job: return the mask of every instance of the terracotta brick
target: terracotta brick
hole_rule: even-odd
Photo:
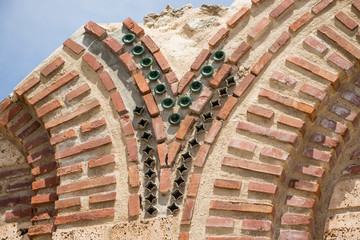
[[[162,120],[161,116],[159,116],[155,118],[152,118],[152,122],[153,128],[157,142],[158,143],[164,142],[166,139],[167,138],[166,133],[164,126],[164,124]]]
[[[301,120],[287,115],[281,114],[278,119],[277,122],[291,127],[299,129],[301,133],[304,133],[305,129],[305,122]]]
[[[360,60],[360,49],[355,46],[351,43],[342,37],[329,27],[327,25],[323,25],[319,27],[318,30],[320,32],[326,36],[331,40],[339,47],[343,49],[343,50],[347,52],[358,60]]]
[[[80,45],[76,43],[76,42],[69,38],[70,39],[68,39],[62,44],[66,47],[72,51],[76,54],[78,55],[84,51],[85,49]]]
[[[251,3],[257,5],[257,6],[264,2],[266,0],[251,0]]]
[[[237,102],[238,99],[236,97],[232,96],[230,96],[226,101],[223,106],[218,113],[217,118],[222,120],[226,120],[227,118],[230,114],[232,110],[235,106]]]
[[[326,118],[323,118],[319,123],[319,125],[334,132],[339,134],[343,136],[347,134],[348,132],[348,130],[346,126],[338,122],[333,121]]]
[[[32,119],[32,117],[29,113],[25,113],[25,114],[12,124],[9,128],[10,131],[14,133],[24,126],[27,123]]]
[[[28,141],[24,144],[24,150],[27,151],[28,151],[48,141],[49,139],[48,135],[46,134],[42,134],[44,135],[37,136],[32,139]]]
[[[93,158],[88,160],[88,164],[89,168],[93,168],[102,166],[116,162],[115,161],[115,156],[113,155],[106,155],[101,157],[95,158]]]
[[[235,138],[231,138],[229,142],[229,143],[228,147],[238,149],[236,150],[241,150],[246,151],[252,153],[255,151],[256,145],[256,144],[249,142],[245,141]]]
[[[271,119],[273,117],[274,113],[272,110],[266,109],[262,107],[255,105],[250,105],[247,110],[248,113],[251,113],[256,115],[267,119]]]
[[[268,65],[272,58],[272,54],[265,52],[254,65],[251,70],[252,71],[250,72],[256,76],[258,76],[263,69]]]
[[[49,86],[48,86],[32,97],[27,101],[32,105],[33,105],[40,101],[49,95],[62,87],[79,76],[79,74],[74,70],[58,80]]]
[[[177,96],[178,94],[178,79],[175,73],[176,72],[168,72],[170,73],[166,73],[165,76],[166,79],[174,96]]]
[[[132,124],[132,122],[129,115],[128,114],[124,114],[120,116],[120,124],[122,128],[124,136],[128,137],[129,136],[133,136],[134,134],[134,130]]]
[[[11,192],[23,190],[31,189],[31,187],[32,181],[24,181],[22,182],[18,182],[10,184],[8,184],[6,188],[6,192]]]
[[[135,71],[138,70],[138,67],[135,62],[131,56],[128,52],[124,52],[126,53],[121,54],[119,57],[120,60],[126,68],[130,74]]]
[[[31,199],[31,196],[19,196],[21,197],[9,198],[8,198],[0,200],[0,207],[3,208],[8,207],[12,207],[18,205],[29,204]]]
[[[207,49],[202,49],[200,53],[198,55],[195,60],[190,67],[192,71],[198,71],[202,65],[203,65],[206,60],[208,60],[211,54],[209,50]]]
[[[62,176],[74,173],[82,172],[83,171],[83,167],[82,163],[76,163],[69,166],[63,167],[57,169],[57,176]]]
[[[129,196],[128,206],[129,212],[129,217],[135,217],[139,215],[140,211],[140,199],[138,194],[133,194]]]
[[[275,71],[270,78],[271,80],[276,81],[280,83],[284,84],[291,87],[294,87],[298,80],[293,77],[277,71]]]
[[[143,98],[147,108],[151,117],[155,117],[159,115],[160,113],[160,112],[156,103],[152,94],[150,93],[149,93],[145,95],[144,94]]]
[[[115,201],[116,199],[116,192],[108,192],[110,193],[106,193],[94,194],[89,196],[89,203],[91,204],[107,202],[111,201]]]
[[[269,13],[269,16],[275,19],[278,19],[282,15],[289,9],[294,5],[294,1],[292,0],[283,0],[278,6]]]
[[[248,191],[253,192],[269,194],[273,194],[273,195],[277,193],[277,186],[272,184],[263,183],[253,182],[249,182],[248,187]]]
[[[100,138],[86,142],[70,148],[55,152],[55,159],[57,160],[80,154],[84,152],[89,151],[96,148],[112,143],[110,136],[107,136]]]
[[[286,203],[286,205],[294,207],[303,208],[313,208],[315,203],[315,200],[313,199],[301,197],[295,196],[287,196]]]
[[[167,153],[168,155],[167,148],[167,144],[164,142],[165,143],[157,144],[157,151],[160,167],[164,167],[168,164],[166,163],[167,157]]]
[[[317,194],[318,194],[319,188],[319,184],[318,184],[303,180],[291,179],[289,182],[289,187],[296,188],[294,189],[310,192]]]
[[[67,94],[66,93],[66,98],[68,102],[69,102],[78,97],[90,91],[91,89],[89,85],[88,84],[84,84],[82,85],[76,89]]]
[[[53,61],[44,68],[41,70],[41,74],[46,77],[47,77],[52,73],[59,69],[65,62],[59,57]]]
[[[305,225],[309,226],[312,225],[312,221],[310,216],[299,214],[294,214],[289,213],[282,215],[281,220],[281,225],[294,225],[292,226],[301,225]]]
[[[103,67],[103,65],[90,53],[86,53],[83,57],[82,55],[82,59],[96,72],[100,71]]]
[[[217,33],[209,40],[208,44],[210,47],[211,48],[216,48],[228,35],[230,31],[226,28],[220,28]]]
[[[239,159],[231,157],[224,157],[223,162],[222,160],[222,165],[225,166],[233,167],[260,173],[273,175],[281,178],[284,173],[284,169],[280,166],[263,163]]]
[[[99,77],[107,91],[109,92],[114,89],[116,89],[116,87],[112,79],[107,71],[101,71],[103,72],[99,73]]]
[[[5,98],[0,104],[0,113],[3,113],[11,104],[12,103],[9,99]]]
[[[132,138],[130,139],[126,139],[127,158],[128,161],[131,162],[138,162],[138,150],[136,138]]]
[[[37,190],[50,187],[55,186],[59,184],[59,178],[55,176],[56,177],[51,177],[43,179],[35,180],[37,181],[32,182],[32,190],[36,191]]]
[[[279,240],[290,240],[294,239],[309,240],[311,239],[311,237],[309,233],[304,231],[290,230],[281,230],[280,233]]]
[[[145,78],[141,72],[139,72],[135,74],[134,73],[133,77],[138,88],[141,94],[144,95],[150,93],[150,89],[148,84],[145,79]]]
[[[189,233],[187,232],[181,232],[180,231],[178,240],[189,240]]]
[[[260,154],[262,156],[269,157],[278,160],[283,161],[287,161],[291,158],[290,157],[289,153],[280,149],[272,147],[268,147],[266,146],[262,148]]]
[[[127,110],[125,106],[121,96],[119,92],[117,91],[110,93],[110,97],[117,113],[121,115],[127,113]]]
[[[55,202],[58,198],[57,194],[55,193],[49,193],[51,194],[46,194],[38,195],[31,197],[31,205],[35,205],[44,204],[52,202]]]
[[[202,90],[200,94],[196,100],[194,101],[190,107],[191,112],[196,114],[199,115],[203,110],[206,106],[206,105],[209,101],[213,95],[213,92],[209,89],[204,89],[206,90]]]
[[[254,40],[258,39],[269,27],[271,24],[271,20],[267,19],[269,18],[264,17],[256,26],[251,29],[247,36],[251,39]]]
[[[276,40],[271,46],[268,50],[270,53],[275,54],[280,51],[281,48],[285,46],[287,42],[291,39],[291,35],[288,31],[284,31],[280,36],[280,37],[276,39]]]
[[[62,107],[62,103],[58,100],[56,100],[54,101],[49,103],[43,106],[36,110],[37,116],[40,118],[47,114],[48,113]]]
[[[64,185],[61,185],[57,187],[57,194],[61,194],[85,190],[98,187],[107,186],[112,184],[116,184],[116,180],[115,176],[107,176],[103,177],[100,177],[86,180],[78,181]]]
[[[76,222],[91,221],[99,219],[108,218],[113,218],[114,216],[114,212],[115,212],[113,208],[106,208],[108,209],[92,210],[85,212],[71,214],[67,215],[57,216],[56,215],[54,223],[56,226],[61,225],[74,223]]]
[[[186,200],[184,204],[184,207],[182,216],[181,221],[181,225],[190,225],[191,223],[192,218],[195,205],[195,200],[187,199]]]
[[[186,136],[186,135],[190,133],[195,122],[195,118],[189,115],[186,115],[186,116],[182,122],[175,137],[179,140],[185,140]]]
[[[39,83],[40,83],[40,79],[36,77],[32,77],[31,79],[27,81],[18,88],[14,92],[20,96],[21,96],[28,91],[34,87]],[[5,104],[10,104],[10,101],[8,99],[4,99],[2,103],[1,101],[0,108],[0,112],[2,112],[5,108],[3,107],[7,105]]]
[[[309,141],[312,142],[320,144],[324,146],[332,148],[336,148],[338,145],[339,141],[333,138],[331,138],[327,136],[316,133],[313,133],[310,137]]]
[[[6,221],[9,221],[23,218],[30,217],[32,214],[32,210],[31,208],[28,208],[24,209],[12,210],[6,211],[5,217],[6,215]]]
[[[322,54],[329,48],[318,39],[310,35],[304,39],[304,43],[308,46],[317,51],[318,53]]]
[[[232,70],[232,67],[229,65],[225,63],[219,68],[219,69],[215,75],[210,81],[209,83],[211,88],[218,88],[225,79],[226,78],[228,77]]]
[[[18,169],[2,171],[0,173],[0,179],[6,179],[18,177],[26,175],[29,173],[29,169],[27,168],[20,168],[22,169]]]
[[[126,27],[137,36],[145,35],[144,34],[144,29],[141,27],[134,21],[129,17],[130,18],[125,19],[123,22],[124,26]]]
[[[157,52],[153,54],[153,55],[160,68],[162,71],[162,72],[166,73],[170,71],[171,69],[171,68],[162,52],[160,51]]]
[[[331,4],[334,0],[322,0],[312,8],[312,12],[315,14],[317,14],[324,10],[325,8]]]
[[[177,142],[173,141],[175,142],[172,142],[169,148],[167,162],[169,166],[171,166],[175,163],[176,157],[180,150],[181,146],[181,144]]]
[[[119,55],[125,51],[125,49],[123,47],[117,40],[110,36],[107,36],[103,41],[104,43],[114,54]]]
[[[29,136],[37,130],[41,125],[38,121],[34,121],[33,123],[21,132],[18,134],[18,138],[22,140],[23,140],[27,137]]]
[[[259,96],[263,97],[280,104],[290,108],[292,108],[301,112],[305,113],[309,116],[312,121],[316,118],[316,111],[315,107],[309,105],[295,100],[286,96],[283,96],[279,94],[265,89],[261,89]]]
[[[138,188],[140,185],[140,177],[138,167],[138,165],[136,164],[134,165],[129,166],[128,171],[129,180],[129,184],[131,188]]]
[[[295,167],[295,171],[300,172],[304,174],[316,177],[323,178],[325,173],[324,169],[321,167],[319,167],[311,165],[302,165],[300,164]]]
[[[233,28],[250,13],[250,8],[246,6],[242,6],[234,15],[233,14],[230,18],[226,23],[228,27]]]
[[[297,135],[275,130],[260,126],[256,124],[251,123],[242,121],[239,121],[237,128],[238,129],[250,132],[250,133],[259,134],[259,135],[268,137],[285,143],[289,143],[293,145],[297,145],[297,139],[298,139]]]
[[[251,45],[250,45],[245,41],[243,41],[234,51],[232,54],[228,59],[229,63],[236,65],[243,56],[251,49]]]
[[[146,35],[144,36],[140,39],[142,43],[146,46],[149,51],[153,54],[158,51],[160,50],[156,43],[155,43],[149,35]]]
[[[208,217],[206,220],[206,227],[224,228],[234,228],[235,222],[236,221],[232,218],[228,218],[212,217]]]
[[[224,201],[219,200],[212,200],[210,203],[210,209],[213,210],[217,210],[232,211],[250,213],[255,213],[272,214],[274,209],[272,204],[255,203],[247,202]]]
[[[353,63],[352,63],[338,54],[339,53],[334,52],[330,55],[329,55],[327,59],[334,64],[343,70],[346,71],[351,70],[349,69],[353,68]]]
[[[328,98],[327,97],[327,92],[320,89],[311,85],[305,83],[299,90],[299,91],[309,95],[321,101],[322,102],[326,103]]]
[[[15,104],[10,108],[11,109],[7,112],[6,112],[0,120],[0,124],[4,126],[5,125],[9,123],[21,110],[22,109],[21,105]]]
[[[360,13],[360,1],[359,0],[355,0],[354,2],[353,0],[352,6],[358,10]]]
[[[353,165],[355,164],[351,165],[347,167],[342,170],[341,175],[356,175],[360,174],[360,165]]]
[[[305,148],[302,154],[307,157],[317,160],[329,163],[330,162],[332,157],[331,154],[323,152],[317,149],[308,147],[305,147]]]
[[[76,138],[77,136],[74,129],[70,129],[70,130],[63,132],[54,136],[50,138],[50,144],[54,146],[55,145],[66,141],[70,139]]]
[[[36,177],[37,176],[51,172],[57,169],[57,163],[54,161],[36,167],[31,170],[31,174]]]
[[[272,223],[271,221],[263,220],[248,219],[244,219],[242,222],[242,227],[240,227],[244,230],[255,231],[268,231],[266,232],[272,231],[273,227]]]
[[[55,210],[50,210],[52,211],[46,211],[35,213],[33,213],[31,220],[33,222],[37,221],[48,220],[52,218],[55,214]]]
[[[194,160],[194,166],[197,167],[202,168],[205,162],[211,146],[207,144],[202,144],[199,149],[197,154]]]
[[[240,190],[241,188],[242,182],[237,180],[223,179],[216,178],[214,182],[214,187],[218,188],[222,188],[236,190]]]
[[[252,74],[247,74],[238,85],[234,91],[233,90],[233,95],[236,97],[241,97],[243,93],[244,93],[254,80],[256,76]]]
[[[160,193],[165,194],[167,194],[169,191],[170,186],[171,168],[162,168],[160,174],[160,184],[159,182],[160,188],[159,186]]]
[[[48,146],[50,147],[45,147],[45,148],[38,151],[28,156],[27,159],[29,163],[33,163],[49,156],[53,154],[53,150],[52,147]]]
[[[184,74],[184,75],[181,79],[178,85],[178,91],[177,89],[178,94],[179,94],[183,93],[185,89],[189,84],[195,76],[196,75],[192,72],[189,71]]]
[[[290,23],[289,30],[294,33],[295,33],[304,26],[311,21],[314,17],[313,13],[307,12],[304,14],[299,18],[291,24]]]
[[[193,173],[192,172],[190,179],[190,180],[187,191],[187,197],[196,197],[197,195],[198,188],[200,184],[201,174]]]
[[[207,144],[212,144],[214,142],[220,131],[222,126],[222,122],[218,120],[214,120],[204,140],[204,142],[209,143]]]
[[[102,126],[106,125],[106,121],[105,118],[102,118],[91,122],[87,122],[81,125],[80,130],[81,128],[81,133],[86,133],[95,129],[102,127]]]
[[[348,90],[344,92],[341,96],[342,98],[355,105],[358,107],[360,107],[360,96],[358,95],[354,92],[352,91]]]
[[[74,207],[81,206],[81,204],[80,197],[73,197],[75,198],[71,198],[59,200],[55,201],[55,208],[56,210],[68,208]]]
[[[106,30],[97,24],[91,21],[89,21],[84,27],[85,31],[90,34],[96,37],[96,38],[101,39],[106,36]]]
[[[53,231],[53,224],[43,224],[39,225],[34,225],[29,227],[27,233],[29,237],[31,237],[46,234],[51,234]]]

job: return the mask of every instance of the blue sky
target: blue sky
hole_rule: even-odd
[[[200,1],[170,0],[166,1],[162,0],[135,0],[131,1],[115,0],[7,0],[0,0],[0,44],[1,48],[0,59],[0,79],[2,87],[0,89],[0,101],[8,95],[18,83],[24,79],[30,72],[44,60],[70,36],[80,27],[90,20],[101,23],[108,23],[121,22],[128,17],[132,18],[137,22],[141,22],[144,15],[154,12],[159,14],[168,4],[175,8],[191,3],[194,7],[198,7],[202,4],[221,4],[229,7],[234,0],[204,0]]]

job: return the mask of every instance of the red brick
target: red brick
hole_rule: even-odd
[[[289,153],[280,149],[272,147],[263,147],[261,150],[260,155],[263,156],[272,158],[277,160],[284,161],[288,161],[290,158]]]
[[[139,215],[140,211],[140,199],[138,194],[133,194],[129,196],[128,206],[129,212],[129,217],[134,217]]]
[[[168,154],[167,151],[167,144],[164,142],[165,143],[157,144],[157,151],[160,167],[162,167],[166,166],[167,154]]]
[[[279,240],[292,240],[297,239],[306,240],[310,240],[311,238],[310,234],[309,233],[304,231],[290,230],[281,230],[280,233]]]
[[[55,208],[56,210],[68,208],[74,207],[81,206],[81,204],[80,197],[73,197],[75,198],[71,198],[59,200],[55,201]]]
[[[228,218],[212,217],[208,217],[206,220],[206,227],[224,228],[234,228],[235,222],[236,221],[232,218]]]
[[[160,51],[157,52],[153,54],[153,55],[160,68],[162,71],[162,72],[166,73],[170,71],[171,69],[171,68],[162,52]]]
[[[22,127],[32,119],[32,116],[28,113],[26,113],[21,117],[9,127],[9,130],[14,133]]]
[[[178,84],[178,91],[177,89],[178,94],[181,94],[189,84],[195,76],[196,75],[192,72],[189,71],[185,73],[184,76],[183,76]]]
[[[299,90],[299,91],[309,95],[325,103],[327,102],[327,92],[320,89],[311,85],[305,83]]]
[[[277,186],[272,184],[261,183],[255,182],[249,182],[248,187],[248,191],[252,192],[263,193],[269,194],[273,194],[273,195],[277,193]]]
[[[355,164],[351,165],[347,167],[342,170],[341,175],[356,175],[360,174],[360,165],[353,165]]]
[[[58,58],[54,60],[44,68],[41,70],[41,74],[46,77],[47,77],[52,73],[56,71],[58,69],[65,63],[64,60],[62,60],[59,56]]]
[[[198,71],[200,68],[204,63],[208,58],[209,60],[210,55],[211,55],[209,50],[207,49],[202,49],[200,53],[198,55],[195,60],[190,67],[192,71]]]
[[[256,76],[258,76],[263,69],[267,66],[272,58],[272,54],[265,52],[260,58],[254,65],[251,70],[251,73],[255,75]]]
[[[233,95],[236,97],[241,97],[243,93],[244,93],[254,80],[256,76],[252,74],[247,74],[238,85],[234,91],[233,90]]]
[[[89,21],[84,27],[85,31],[90,34],[96,37],[96,38],[101,39],[106,36],[106,30],[97,24],[91,21]]]
[[[129,17],[130,18],[125,19],[123,22],[123,23],[125,26],[126,27],[132,32],[136,35],[139,36],[144,35],[144,29],[141,27]]]
[[[305,122],[301,120],[287,115],[281,114],[278,119],[277,122],[291,127],[299,129],[301,133],[304,133],[305,129]]]
[[[347,52],[358,60],[360,60],[360,49],[355,46],[351,43],[342,37],[329,27],[327,25],[323,25],[319,27],[318,30],[320,32],[326,36],[331,40],[338,46]]]
[[[157,105],[154,99],[154,98],[151,93],[149,93],[145,95],[144,94],[143,98],[147,108],[151,117],[155,117],[159,115],[160,113]]]
[[[159,189],[160,193],[165,194],[169,192],[170,185],[171,169],[172,168],[162,168],[160,174],[160,181],[159,185],[160,185]]]
[[[41,125],[38,121],[34,121],[33,123],[20,133],[18,134],[18,138],[22,140],[23,140],[27,137],[29,136],[38,129]]]
[[[84,84],[82,85],[76,89],[67,94],[66,93],[66,98],[68,102],[69,102],[78,97],[86,93],[91,90],[90,86],[88,84]]]
[[[202,144],[204,145],[201,145],[196,156],[194,160],[194,166],[197,167],[202,168],[205,162],[211,146],[207,144]]]
[[[245,41],[243,41],[234,51],[232,54],[228,59],[228,61],[232,64],[236,65],[239,61],[251,48],[251,46]]]
[[[352,6],[358,10],[360,13],[360,1],[359,0],[355,0],[354,2],[353,0]]]
[[[100,138],[86,142],[70,148],[55,152],[55,159],[57,160],[65,158],[79,154],[108,144],[112,143],[110,136],[107,136]]]
[[[240,150],[246,151],[252,153],[255,151],[256,145],[256,144],[249,142],[245,141],[235,138],[231,138],[228,145],[230,148],[234,148]]]
[[[87,221],[91,221],[99,219],[108,218],[113,218],[114,216],[114,209],[112,208],[106,208],[108,209],[93,210],[85,212],[71,214],[67,215],[57,216],[56,215],[54,223],[56,226],[59,225],[69,224],[71,223]]]
[[[29,173],[29,169],[27,168],[21,168],[23,169],[18,169],[3,171],[0,172],[0,179],[5,179],[18,177],[26,175]]]
[[[145,79],[145,78],[141,72],[139,72],[135,74],[134,73],[133,77],[138,88],[142,95],[144,95],[150,93],[150,89],[148,84]]]
[[[272,138],[285,143],[289,143],[293,145],[297,145],[297,135],[275,130],[260,126],[256,124],[251,123],[242,121],[239,121],[237,128],[241,130],[248,131],[251,133],[257,134],[271,138]]]
[[[116,89],[116,87],[112,79],[107,71],[101,71],[103,72],[99,73],[99,77],[107,91],[109,92],[114,89]]]
[[[229,65],[225,63],[219,68],[219,69],[213,78],[209,81],[211,87],[214,88],[218,88],[225,79],[231,73],[232,69],[233,68]]]
[[[32,184],[32,190],[36,191],[37,190],[50,187],[55,186],[59,184],[59,178],[55,176],[56,177],[51,177],[34,181]]]
[[[52,84],[53,85],[48,86],[38,93],[29,99],[28,102],[32,105],[34,105],[35,104],[49,95],[62,87],[79,76],[79,74],[74,70],[58,80]]]
[[[338,145],[339,141],[333,138],[331,138],[327,136],[316,133],[313,133],[310,137],[309,141],[312,142],[320,144],[324,146],[332,148],[336,148]]]
[[[100,177],[86,180],[78,181],[64,185],[61,185],[57,187],[57,194],[61,194],[73,192],[78,191],[85,190],[98,187],[107,186],[111,184],[116,184],[116,180],[115,176],[108,176],[104,177]]]
[[[271,46],[268,50],[270,53],[275,54],[280,51],[281,48],[285,46],[287,42],[291,39],[291,35],[288,31],[284,31],[280,36],[280,37],[276,39],[276,40]]]
[[[104,43],[114,54],[119,55],[125,51],[125,49],[123,47],[117,40],[110,36],[107,36],[103,41]]]
[[[48,146],[50,147],[45,147],[45,148],[28,156],[27,159],[29,163],[33,163],[49,156],[52,154],[53,154],[53,150],[52,147]]]
[[[122,128],[125,137],[134,135],[134,130],[132,124],[132,122],[129,115],[128,114],[124,114],[120,116],[120,124]]]
[[[49,211],[47,211],[35,213],[33,213],[31,220],[32,222],[44,220],[48,220],[52,218],[55,215],[55,211],[53,210]]]
[[[223,179],[216,178],[214,182],[214,187],[218,188],[222,188],[236,190],[240,190],[241,188],[242,182],[237,180]]]
[[[185,232],[181,232],[180,231],[178,240],[189,240],[189,233]]]
[[[61,176],[70,174],[75,173],[81,172],[83,171],[83,167],[82,163],[76,163],[69,166],[63,167],[57,169],[57,176]]]
[[[158,51],[160,50],[156,43],[155,43],[149,35],[146,35],[144,36],[140,39],[142,43],[146,46],[149,51],[153,54]]]
[[[223,106],[218,113],[217,118],[222,120],[226,120],[229,115],[237,102],[238,99],[236,97],[232,96],[230,96],[226,101]]]
[[[53,231],[53,224],[43,224],[39,225],[34,225],[29,227],[28,229],[28,233],[27,233],[29,237],[41,235],[46,234],[51,234]]]
[[[82,59],[96,72],[100,71],[103,67],[103,66],[92,54],[88,53],[86,53],[83,57],[82,55]]]
[[[195,205],[195,200],[187,199],[186,200],[184,204],[184,207],[182,216],[181,221],[181,225],[190,225],[191,223],[193,213]]]
[[[360,107],[360,96],[355,93],[355,92],[348,90],[346,90],[341,96],[342,98],[355,105],[358,107]]]
[[[266,109],[262,107],[255,105],[250,105],[247,110],[248,113],[251,113],[264,118],[271,119],[273,117],[274,113],[272,110],[268,109]]]
[[[162,120],[161,116],[159,116],[155,118],[152,118],[152,122],[153,128],[157,142],[158,143],[164,142],[166,139],[167,138],[166,133],[164,126],[164,124]]]
[[[312,12],[315,14],[317,14],[324,10],[327,6],[331,4],[334,0],[322,0],[312,8]]]
[[[130,162],[138,162],[138,150],[136,138],[130,138],[132,139],[127,139],[126,142],[127,156],[127,160]]]
[[[8,198],[0,200],[0,207],[3,208],[8,207],[12,207],[18,205],[29,204],[31,199],[31,196],[19,196],[21,197],[9,198]]]
[[[86,133],[93,130],[101,127],[105,125],[106,125],[106,121],[105,118],[102,118],[91,122],[87,122],[83,124],[82,124],[80,128],[82,133]]]
[[[350,70],[353,66],[353,63],[352,63],[341,56],[338,53],[334,52],[330,55],[329,55],[327,59],[343,70],[346,71]]]
[[[287,196],[286,203],[286,205],[294,207],[303,208],[313,208],[315,203],[315,200],[313,199],[301,197],[295,196]]]
[[[43,143],[47,142],[49,139],[48,135],[46,134],[47,133],[43,134],[39,136],[37,136],[30,140],[25,143],[24,146],[25,151],[28,151],[38,146]]]
[[[176,75],[175,72],[168,72],[170,73],[166,73],[165,76],[167,81],[170,86],[170,88],[174,96],[177,96],[178,94],[178,80]]]
[[[218,120],[214,120],[204,140],[204,142],[209,143],[207,144],[212,144],[215,140],[219,133],[222,126],[222,122]]]
[[[88,164],[89,168],[93,168],[102,166],[116,162],[115,161],[115,156],[113,155],[106,155],[101,157],[95,158],[93,158],[88,160]]]
[[[129,166],[128,171],[129,180],[129,184],[131,188],[138,188],[140,185],[140,177],[137,163],[136,165],[133,165]]]
[[[70,139],[76,138],[77,136],[74,129],[70,129],[70,130],[63,132],[54,136],[50,138],[50,144],[54,146],[55,145],[61,143]]]
[[[11,184],[9,184],[7,185],[6,192],[11,192],[23,190],[31,189],[31,186],[32,182],[30,181],[27,181],[23,182],[19,182]]]
[[[338,122],[333,121],[326,118],[323,118],[319,123],[319,125],[323,127],[341,135],[345,137],[348,132],[348,130],[346,126]]]
[[[6,211],[6,221],[9,221],[23,218],[28,217],[30,217],[32,214],[32,210],[31,208],[28,208],[24,209],[12,210]]]
[[[302,180],[291,179],[289,182],[289,187],[296,188],[294,189],[310,192],[317,194],[318,194],[319,188],[319,184],[313,183],[308,181]]]
[[[80,45],[76,43],[76,42],[69,38],[70,39],[68,39],[62,44],[65,46],[76,54],[78,55],[84,51],[85,49]]]
[[[228,35],[230,31],[226,28],[220,28],[217,33],[209,40],[208,44],[210,47],[211,48],[216,48]]]
[[[264,2],[266,0],[251,0],[251,3],[257,5],[257,6]]]
[[[7,108],[8,107],[9,107],[12,102],[8,99],[6,97],[0,104],[0,113],[4,112]]]
[[[308,115],[312,121],[316,118],[316,111],[315,107],[309,105],[295,100],[293,99],[265,89],[261,89],[259,96],[263,97],[280,104],[285,106],[302,112],[308,114]]]
[[[47,114],[48,113],[57,109],[61,107],[62,107],[62,105],[60,101],[59,100],[55,100],[55,101],[49,103],[43,106],[36,110],[37,116],[40,118]]]
[[[36,177],[37,176],[51,172],[56,169],[57,169],[57,163],[54,161],[36,167],[31,170],[31,174]]]
[[[321,178],[324,177],[325,172],[323,168],[311,165],[300,165],[300,164],[295,167],[295,171],[300,172],[304,174],[312,176]]]
[[[10,109],[7,113],[6,112],[0,120],[0,124],[2,125],[6,125],[7,124],[21,111],[22,107],[20,105],[16,104],[11,108]]]
[[[318,53],[322,54],[329,48],[326,45],[321,42],[316,38],[312,36],[309,36],[304,39],[304,43],[308,45],[310,47],[317,51]]]
[[[111,92],[110,97],[117,113],[121,115],[127,113],[127,110],[125,106],[121,96],[119,92],[117,91],[116,91],[112,93]]]
[[[309,226],[312,225],[312,221],[310,216],[299,214],[294,214],[289,213],[282,215],[281,220],[281,225],[295,225],[293,226],[300,225],[305,225]]]
[[[233,158],[234,157],[224,157],[223,162],[222,160],[222,165],[225,166],[233,167],[260,173],[273,175],[278,177],[282,177],[284,173],[284,169],[280,166],[263,163]]]
[[[213,210],[235,211],[237,212],[256,213],[272,214],[274,209],[272,204],[255,203],[247,202],[224,201],[218,200],[212,200],[210,203],[210,209]]]
[[[34,87],[39,83],[40,83],[40,79],[36,77],[34,77],[29,80],[25,82],[25,83],[15,90],[15,93],[21,96],[28,91]],[[6,108],[3,108],[3,104],[4,106],[6,102],[7,103],[9,104],[11,102],[7,99],[3,99],[5,100],[0,104],[0,112],[1,112]]]
[[[290,0],[283,0],[278,6],[269,13],[269,16],[275,19],[278,19],[283,14],[291,7],[294,5],[294,1]]]
[[[250,8],[246,6],[242,6],[234,15],[233,14],[230,18],[226,23],[228,27],[233,28],[242,20],[250,13]]]
[[[262,220],[248,219],[244,219],[242,222],[242,227],[240,227],[244,230],[257,231],[272,231],[273,227],[272,222],[270,221]]]
[[[252,28],[248,34],[248,37],[254,40],[258,39],[266,30],[271,24],[271,20],[270,20],[267,18],[263,18],[256,26]]]
[[[110,193],[106,193],[94,194],[89,196],[89,203],[91,204],[107,202],[111,201],[115,201],[116,199],[116,192],[108,192]]]
[[[176,157],[179,152],[181,148],[181,144],[175,141],[173,141],[170,146],[169,148],[167,162],[169,166],[171,166],[175,163]]]
[[[128,52],[126,52],[122,54],[119,57],[120,60],[124,65],[130,74],[135,71],[139,69],[138,68],[135,62],[131,56]]]
[[[200,94],[196,100],[194,101],[190,107],[191,112],[196,114],[199,115],[203,110],[206,106],[206,105],[212,97],[213,93],[210,89],[204,89],[206,90],[202,90]]]
[[[307,157],[317,160],[329,163],[330,162],[332,157],[331,154],[326,153],[314,148],[306,147],[305,148],[302,154]]]
[[[31,205],[35,205],[44,204],[52,202],[55,202],[58,198],[57,194],[55,193],[51,193],[49,194],[45,194],[33,196],[31,199]]]
[[[190,180],[187,191],[187,197],[196,197],[197,195],[198,188],[200,184],[201,174],[193,173],[192,172],[190,179]]]
[[[298,31],[301,28],[311,21],[314,17],[313,13],[307,12],[304,14],[299,18],[291,24],[290,23],[289,30],[294,33]]]
[[[176,134],[176,139],[181,140],[185,140],[186,136],[186,135],[190,133],[195,122],[195,118],[187,114],[180,126],[177,133]]]

